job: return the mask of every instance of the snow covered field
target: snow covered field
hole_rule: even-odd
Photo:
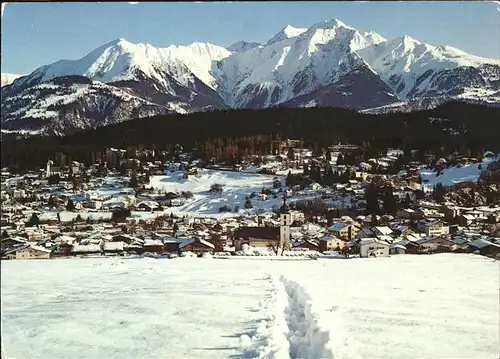
[[[481,169],[479,169],[479,164],[469,164],[462,167],[452,167],[445,169],[443,174],[436,177],[436,172],[431,170],[422,170],[421,172],[422,180],[429,180],[424,184],[428,187],[433,187],[440,183],[444,186],[451,186],[458,183],[463,182],[469,181],[476,182],[479,178],[481,171],[486,169],[489,163],[496,159],[489,158],[487,159],[483,159],[481,163]]]
[[[399,256],[371,259],[327,259],[295,262],[200,259],[126,259],[120,258],[23,261],[2,261],[2,316],[2,358],[244,358],[256,357],[279,358],[499,358],[499,263],[480,256],[443,254],[430,256]]]
[[[153,188],[168,192],[191,191],[195,197],[182,206],[168,208],[167,212],[177,213],[181,215],[187,214],[188,215],[221,217],[236,216],[238,213],[219,213],[219,208],[227,204],[232,211],[235,206],[239,206],[240,211],[244,211],[244,205],[245,199],[253,192],[260,194],[263,187],[272,188],[274,176],[250,173],[206,170],[202,168],[197,175],[191,175],[187,180],[182,177],[183,173],[179,171],[170,173],[164,176],[152,176],[150,180],[150,184]],[[281,205],[282,201],[281,196],[276,199],[271,198],[266,201],[262,201],[255,197],[252,201],[254,209],[261,209],[265,211],[270,211],[274,205]],[[218,183],[224,185],[223,193],[220,197],[209,193],[210,188],[213,183]],[[279,176],[283,183],[284,177]]]

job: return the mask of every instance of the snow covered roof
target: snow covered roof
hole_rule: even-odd
[[[340,222],[329,227],[328,230],[337,232],[349,226],[349,224]]]
[[[389,243],[382,241],[381,241],[376,238],[360,238],[358,242],[360,246],[370,245],[371,244],[375,243],[384,245],[389,246]]]
[[[51,253],[53,251],[44,247],[32,244],[31,244],[28,246],[32,248],[31,249],[38,251],[47,253]]]
[[[376,230],[377,231],[383,235],[388,235],[392,233],[393,232],[389,227],[385,226],[378,226],[374,227]]]
[[[480,238],[470,242],[470,244],[471,246],[479,249],[484,248],[490,246],[500,247],[500,245],[493,243],[485,239],[481,238]]]
[[[393,240],[394,239],[390,236],[386,235],[382,235],[377,238],[382,241],[392,242]]]
[[[400,249],[406,250],[406,246],[400,243],[394,244],[394,243],[390,245],[390,248],[393,249],[395,248]]]
[[[143,245],[146,246],[161,246],[165,243],[158,239],[145,239]]]

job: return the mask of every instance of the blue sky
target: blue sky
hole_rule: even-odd
[[[335,18],[362,31],[374,31],[389,39],[406,34],[418,40],[435,45],[450,45],[479,56],[500,59],[500,5],[492,2],[468,2],[277,2],[149,3],[145,2],[133,5],[127,2],[117,3],[13,3],[6,5],[2,18],[2,72],[17,73],[29,73],[39,66],[63,59],[78,59],[97,47],[118,38],[124,38],[132,42],[147,42],[158,47],[166,47],[172,44],[185,45],[195,42],[209,42],[226,47],[239,40],[254,41],[263,43],[288,24],[298,27],[309,27],[318,22]]]

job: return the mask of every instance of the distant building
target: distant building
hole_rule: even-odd
[[[376,257],[389,257],[390,244],[380,241],[375,238],[367,238],[359,240],[359,253],[361,258]]]

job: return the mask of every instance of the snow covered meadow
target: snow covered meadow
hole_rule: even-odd
[[[439,182],[444,186],[451,186],[458,183],[470,181],[476,182],[479,178],[482,170],[485,170],[489,164],[495,160],[495,158],[486,158],[481,161],[481,169],[479,169],[479,164],[468,164],[461,167],[455,166],[445,169],[443,174],[436,176],[436,172],[431,170],[422,170],[421,173],[422,179],[425,181],[428,188],[434,188]]]
[[[181,215],[185,214],[189,215],[219,217],[237,216],[238,214],[233,212],[219,213],[219,208],[226,205],[232,210],[237,205],[243,213],[245,199],[253,192],[260,194],[263,187],[272,188],[274,176],[259,174],[239,172],[219,171],[200,169],[198,175],[190,175],[188,179],[183,179],[183,171],[171,172],[164,176],[152,176],[150,180],[150,186],[163,192],[192,192],[194,197],[182,206],[169,208],[167,212],[171,212]],[[257,198],[252,199],[253,208],[268,211],[272,210],[272,207],[281,205],[282,201],[281,195],[277,199],[271,198],[266,201],[262,201]],[[220,196],[209,194],[210,186],[215,183],[223,185],[223,194]],[[283,183],[284,181],[284,176],[278,176]]]
[[[491,259],[472,255],[443,254],[430,256],[405,255],[372,259],[323,259],[299,262],[226,260],[204,258],[150,259],[101,258],[24,261],[2,261],[2,315],[2,358],[9,358],[247,358],[432,358],[499,358],[499,264]]]

